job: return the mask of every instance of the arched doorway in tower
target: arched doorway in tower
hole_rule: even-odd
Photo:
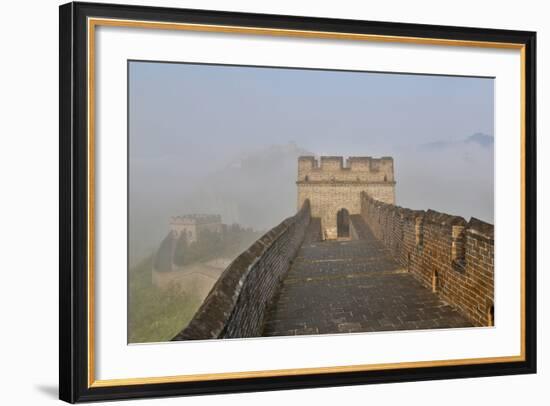
[[[349,213],[347,209],[343,208],[337,212],[337,238],[346,238],[350,236],[350,222]]]

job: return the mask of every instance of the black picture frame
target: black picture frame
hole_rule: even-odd
[[[59,284],[60,352],[59,398],[68,402],[73,402],[153,397],[257,391],[427,380],[536,373],[536,36],[534,32],[441,26],[273,15],[151,7],[85,3],[76,2],[60,6],[60,32],[59,36],[60,64],[59,144],[60,218]],[[464,41],[477,41],[520,44],[524,47],[525,56],[524,111],[525,147],[524,176],[524,210],[525,246],[524,317],[525,355],[524,360],[514,362],[406,368],[355,372],[344,372],[183,382],[154,383],[95,387],[89,385],[88,368],[88,299],[89,289],[87,276],[88,256],[88,232],[87,213],[89,201],[87,185],[87,128],[88,122],[87,95],[87,21],[89,17],[204,24],[364,34]]]

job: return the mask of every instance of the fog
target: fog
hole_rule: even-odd
[[[494,79],[271,68],[234,67],[190,64],[131,62],[129,81],[129,212],[130,261],[132,265],[152,253],[166,234],[170,216],[197,213],[221,214],[224,224],[235,223],[258,230],[266,230],[296,212],[296,190],[297,158],[301,155],[394,156],[397,205],[418,209],[432,209],[493,222],[494,204],[493,145]]]

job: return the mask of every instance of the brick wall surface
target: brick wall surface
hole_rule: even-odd
[[[394,202],[394,188],[393,184],[357,184],[340,182],[328,183],[319,183],[307,182],[298,185],[298,207],[301,207],[306,200],[309,200],[311,204],[311,216],[321,218],[323,228],[336,228],[337,212],[342,209],[348,210],[349,214],[360,214],[361,202],[360,198],[361,192],[366,192],[380,200],[390,202]]]
[[[494,321],[494,226],[473,218],[468,223],[461,217],[440,213],[432,210],[416,211],[375,200],[366,193],[361,193],[361,215],[376,236],[388,248],[395,259],[399,262],[423,284],[438,293],[442,299],[460,310],[477,326],[493,325]]]
[[[305,232],[311,218],[309,201],[305,201],[298,213],[294,216],[287,219],[269,231],[231,263],[214,286],[198,311],[187,327],[180,332],[173,340],[223,338],[256,337],[261,335],[266,308],[273,298],[279,285],[289,268],[292,261],[304,238]]]

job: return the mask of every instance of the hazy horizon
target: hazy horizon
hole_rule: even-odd
[[[167,232],[169,216],[201,212],[221,214],[223,223],[236,223],[259,230],[267,230],[295,212],[297,159],[298,155],[390,156],[394,158],[397,205],[417,209],[432,209],[469,218],[473,216],[493,224],[494,208],[493,150],[494,80],[489,78],[477,78],[336,71],[144,62],[129,62],[129,151],[130,261],[134,262],[150,254]]]

